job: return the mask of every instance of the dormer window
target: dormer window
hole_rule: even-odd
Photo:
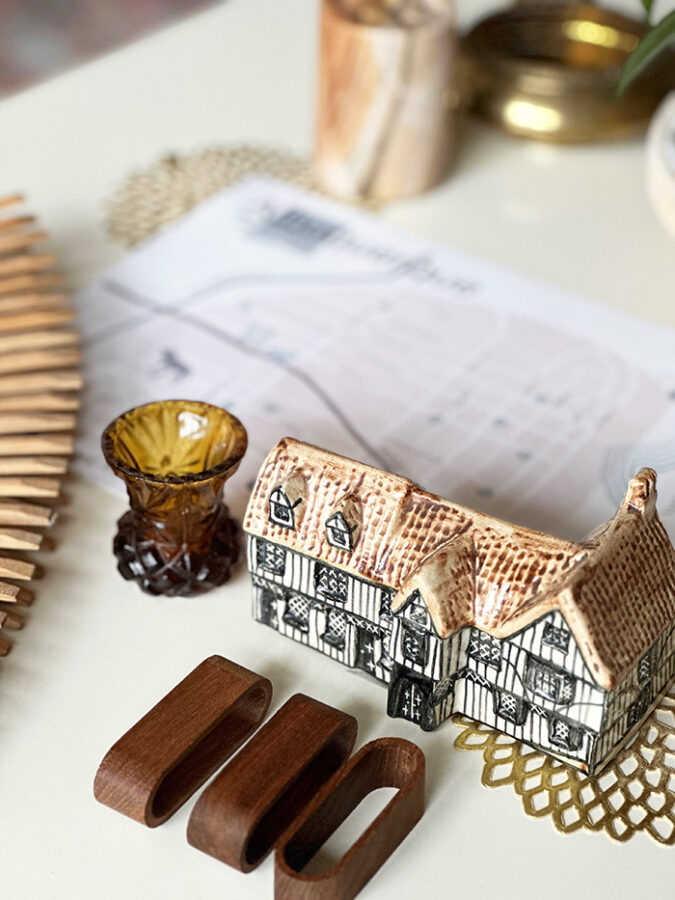
[[[325,522],[326,535],[329,545],[348,552],[353,550],[358,538],[362,515],[361,504],[359,498],[353,494],[348,494],[341,499],[335,509]]]
[[[331,545],[340,549],[348,551],[353,550],[353,537],[354,527],[349,525],[343,513],[338,511],[329,517],[326,523],[326,533],[328,541]]]
[[[290,529],[295,529],[295,506],[302,502],[300,497],[293,505],[287,495],[281,488],[274,489],[270,495],[269,508],[269,515],[270,521],[274,523]]]

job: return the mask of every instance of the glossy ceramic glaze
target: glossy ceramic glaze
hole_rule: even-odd
[[[584,541],[574,542],[505,522],[427,492],[410,480],[286,437],[266,457],[254,487],[244,521],[253,586],[253,616],[264,625],[351,668],[361,669],[388,686],[387,712],[430,731],[458,712],[594,775],[640,727],[675,677],[675,551],[656,511],[656,473],[644,467],[629,481],[624,499],[613,518]]]

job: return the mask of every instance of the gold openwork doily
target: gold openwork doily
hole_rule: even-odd
[[[308,161],[289,153],[269,148],[242,144],[229,147],[208,149],[185,155],[169,155],[145,169],[132,173],[113,194],[106,207],[106,225],[109,236],[129,247],[147,238],[188,211],[194,206],[218,190],[231,185],[248,175],[263,174],[309,189],[315,189]]]
[[[673,685],[635,737],[597,777],[590,777],[536,749],[463,716],[452,719],[463,730],[454,743],[460,750],[482,750],[484,763],[481,781],[487,787],[512,786],[521,799],[525,814],[536,817],[550,817],[558,830],[568,833],[584,828],[593,831],[604,831],[615,840],[625,842],[638,832],[644,832],[663,845],[675,845],[675,685]]]

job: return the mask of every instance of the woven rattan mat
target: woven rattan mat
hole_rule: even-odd
[[[605,832],[617,841],[626,841],[639,832],[645,832],[662,844],[675,845],[675,685],[632,741],[599,776],[593,779],[533,748],[462,716],[455,720],[463,730],[455,742],[460,749],[483,751],[482,783],[487,787],[511,785],[522,801],[527,816],[550,817],[556,828],[567,833],[582,829]],[[293,154],[269,148],[246,145],[235,146],[203,150],[193,154],[168,156],[147,168],[131,174],[110,199],[106,211],[107,231],[113,239],[129,247],[146,239],[216,191],[253,174],[263,174],[316,191],[308,162]]]
[[[147,238],[185,213],[214,192],[231,185],[249,175],[262,174],[309,189],[315,189],[309,165],[305,160],[290,153],[269,148],[241,144],[223,148],[207,149],[186,155],[169,155],[147,168],[132,173],[115,192],[106,206],[106,227],[111,238],[127,246],[132,246]]]

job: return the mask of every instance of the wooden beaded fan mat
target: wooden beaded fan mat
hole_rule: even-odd
[[[0,655],[6,655],[12,647],[5,630],[21,628],[25,620],[17,608],[31,604],[34,592],[26,585],[42,574],[30,553],[53,549],[53,541],[45,533],[55,519],[62,483],[72,454],[81,380],[77,332],[71,326],[75,315],[62,286],[62,275],[56,268],[56,255],[39,250],[48,235],[35,227],[35,217],[22,213],[23,196],[0,197]]]

